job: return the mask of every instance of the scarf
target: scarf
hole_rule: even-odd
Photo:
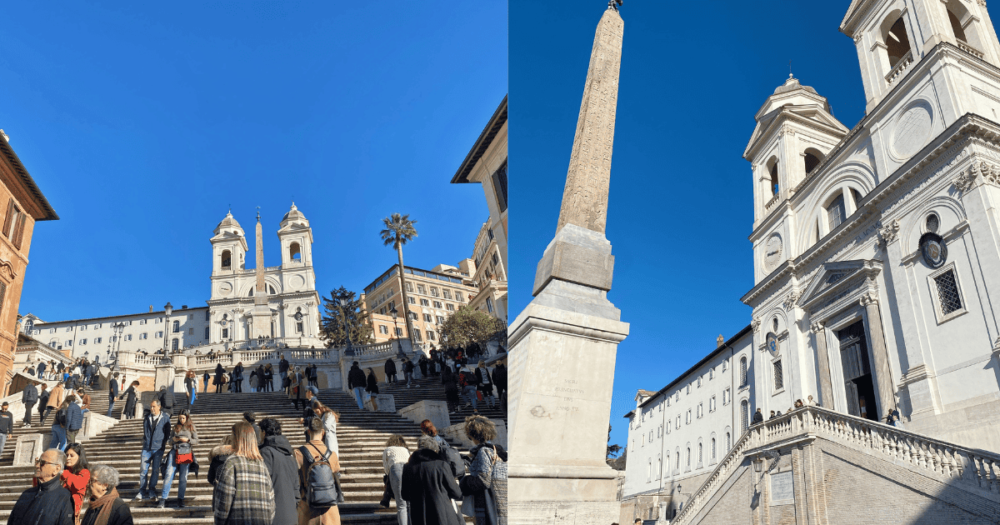
[[[107,525],[108,523],[113,506],[113,502],[120,497],[117,489],[113,487],[103,496],[96,499],[92,496],[88,512],[93,511],[99,512],[94,525]]]

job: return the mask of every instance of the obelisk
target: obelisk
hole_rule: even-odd
[[[614,259],[605,232],[620,62],[624,24],[616,8],[609,7],[598,24],[585,86],[556,233],[538,264],[532,301],[510,326],[510,412],[509,519],[512,524],[556,523],[605,525],[618,521],[617,474],[605,461],[617,345],[628,335],[628,324],[620,321],[620,312],[606,297],[611,287]]]
[[[258,208],[256,231],[256,265],[255,274],[256,282],[254,292],[254,306],[252,312],[252,331],[251,338],[264,337],[271,337],[271,315],[265,281],[265,270],[263,250],[263,232]]]

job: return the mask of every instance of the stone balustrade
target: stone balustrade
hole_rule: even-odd
[[[896,80],[903,76],[903,74],[914,61],[912,51],[908,51],[906,55],[900,59],[896,65],[885,77],[888,84],[892,84]]]
[[[918,471],[923,474],[953,485],[998,499],[1000,495],[1000,455],[940,441],[884,424],[818,407],[811,406],[798,409],[750,428],[743,435],[671,523],[675,525],[683,524],[697,515],[710,500],[715,492],[747,458],[753,459],[767,450],[777,449],[784,445],[803,440],[822,438]]]
[[[765,204],[765,211],[770,211],[779,200],[780,196],[780,194],[776,194],[766,203]]]
[[[975,48],[967,43],[961,40],[956,40],[957,47],[962,50],[980,59],[984,59],[984,53]]]

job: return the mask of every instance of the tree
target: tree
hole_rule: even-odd
[[[356,294],[342,286],[332,291],[331,296],[322,298],[324,310],[321,325],[321,337],[329,346],[336,347],[347,346],[349,339],[352,345],[360,345],[373,343],[373,329],[364,313],[363,303],[359,299],[355,299]]]
[[[607,457],[609,459],[615,458],[622,449],[622,447],[616,444],[612,445],[610,444],[611,438],[611,432],[612,428],[610,424],[609,425],[608,436]]]
[[[402,295],[403,311],[407,336],[410,340],[412,346],[412,324],[408,307],[409,303],[405,283],[405,275],[402,250],[402,246],[417,236],[418,234],[414,227],[415,221],[410,221],[408,214],[404,215],[394,212],[391,216],[383,219],[385,229],[381,230],[380,234],[385,246],[393,246],[397,252],[398,260],[398,273],[400,281],[400,290]]]
[[[466,347],[472,344],[485,345],[498,331],[503,329],[502,322],[481,311],[463,305],[453,314],[446,319],[439,329],[443,342],[452,347]]]

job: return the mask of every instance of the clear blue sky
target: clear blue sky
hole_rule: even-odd
[[[378,238],[382,218],[398,211],[416,219],[419,237],[404,249],[407,264],[428,268],[471,256],[475,238],[488,213],[481,186],[448,183],[507,91],[507,6],[505,1],[455,2],[447,5],[422,2],[93,2],[21,3],[5,4],[0,37],[0,127],[62,220],[36,224],[20,311],[56,320],[139,312],[166,304],[203,306],[210,295],[211,233],[230,207],[253,245],[256,206],[261,206],[266,266],[280,265],[276,230],[292,199],[311,222],[314,234],[313,257],[321,296],[342,285],[359,292],[397,260]]]
[[[618,348],[611,421],[613,442],[625,446],[628,428],[623,415],[633,408],[636,389],[659,390],[711,351],[720,332],[728,339],[750,322],[750,309],[738,300],[753,286],[751,234],[752,218],[751,166],[741,157],[755,125],[754,114],[788,76],[790,59],[795,76],[830,100],[835,116],[850,129],[863,117],[865,100],[854,42],[837,30],[850,1],[807,2],[786,0],[777,2],[674,2],[626,1],[621,11],[625,24],[607,231],[616,258],[614,281],[609,297],[622,311],[622,320],[631,323],[631,334]],[[535,266],[554,232],[596,25],[606,6],[606,1],[555,0],[544,2],[511,0],[510,154],[513,171],[511,229],[511,318],[530,301]]]

